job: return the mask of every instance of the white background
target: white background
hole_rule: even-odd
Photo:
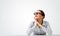
[[[33,12],[38,9],[40,9],[44,11],[46,15],[45,19],[44,20],[48,21],[53,32],[53,34],[60,34],[60,0],[0,0],[0,35],[22,35],[20,34],[25,35],[26,33],[26,31],[30,23],[33,19]]]

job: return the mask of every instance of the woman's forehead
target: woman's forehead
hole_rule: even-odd
[[[41,12],[37,10],[37,11],[34,12],[36,13],[41,13]]]

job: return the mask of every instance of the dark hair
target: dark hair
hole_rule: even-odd
[[[45,14],[44,11],[40,10],[36,10],[39,11],[40,11],[42,16],[45,18]]]

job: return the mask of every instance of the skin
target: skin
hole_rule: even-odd
[[[34,17],[35,22],[36,24],[35,25],[40,28],[42,28],[42,22],[44,18],[41,14],[35,14]],[[41,12],[37,10],[35,13],[40,13],[41,13]]]

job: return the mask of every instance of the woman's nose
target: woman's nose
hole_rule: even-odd
[[[37,17],[37,15],[34,16]]]

